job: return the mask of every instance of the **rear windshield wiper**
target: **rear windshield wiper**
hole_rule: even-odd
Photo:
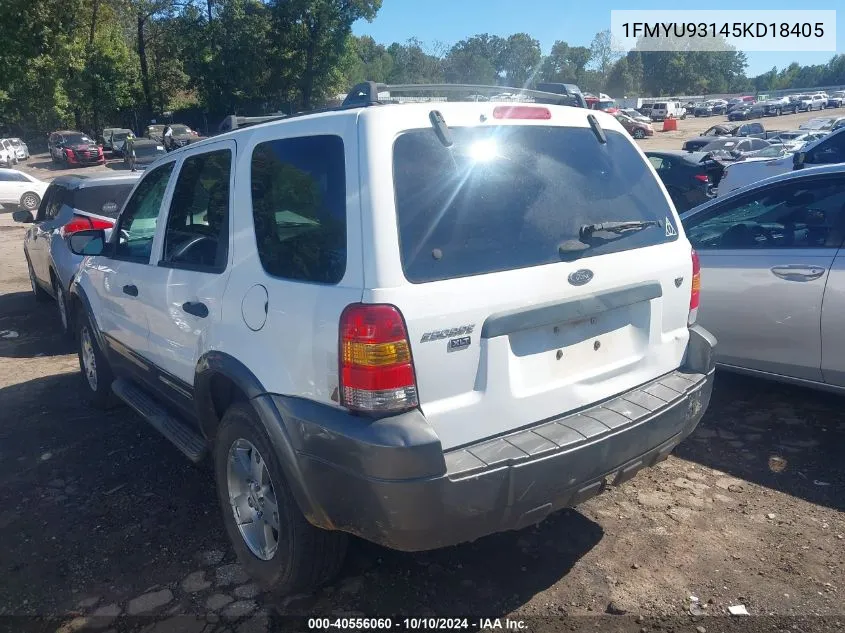
[[[614,221],[599,223],[582,225],[579,232],[579,237],[581,241],[590,240],[595,232],[606,232],[615,233],[620,236],[632,232],[636,232],[652,226],[661,226],[661,221],[650,220],[648,221]]]

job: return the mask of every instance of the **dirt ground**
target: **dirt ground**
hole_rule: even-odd
[[[74,343],[60,338],[55,305],[34,303],[22,251],[23,226],[14,224],[9,211],[0,213],[0,543],[0,630],[70,632],[89,626],[110,631],[221,631],[310,630],[307,621],[286,616],[394,617],[395,628],[405,628],[399,617],[470,616],[468,631],[484,628],[479,618],[509,618],[529,630],[652,631],[840,631],[845,627],[845,423],[841,397],[719,373],[712,402],[699,428],[667,461],[578,508],[558,513],[535,528],[492,536],[462,546],[420,554],[399,553],[355,540],[338,581],[312,595],[283,598],[259,593],[237,565],[223,529],[209,468],[193,466],[138,416],[124,407],[104,414],[84,405]],[[724,118],[683,121],[681,134],[690,135]],[[44,176],[57,174],[43,157],[34,157],[27,169]],[[728,606],[744,605],[751,617],[728,616]],[[779,119],[795,128],[805,114]]]

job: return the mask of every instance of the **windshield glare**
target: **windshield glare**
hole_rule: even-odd
[[[539,126],[493,126],[482,128],[450,128],[454,145],[445,148],[431,128],[405,131],[394,142],[393,174],[402,266],[406,277],[412,284],[561,262],[560,244],[579,239],[580,227],[586,224],[620,221],[659,221],[662,227],[651,226],[622,239],[596,232],[589,248],[579,253],[582,258],[663,243],[678,237],[667,237],[662,225],[673,214],[654,176],[626,134],[606,129],[607,145],[599,143],[590,128]]]

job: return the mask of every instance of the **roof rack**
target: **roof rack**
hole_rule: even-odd
[[[541,103],[573,106],[587,108],[587,104],[579,88],[575,84],[548,83],[538,84],[538,90],[505,86],[466,84],[406,84],[390,85],[368,81],[354,85],[342,104],[341,108],[362,107],[398,102],[401,98],[393,96],[397,94],[426,93],[440,93],[441,100],[449,100],[449,96],[465,97],[451,100],[460,101],[496,100],[501,101],[531,101]],[[479,99],[490,94],[492,98]],[[432,96],[425,100],[432,101]],[[423,100],[418,96],[416,100]]]
[[[288,115],[282,113],[270,114],[272,115],[250,117],[231,115],[225,117],[218,127],[218,133],[223,133],[237,129],[272,121],[288,118]]]

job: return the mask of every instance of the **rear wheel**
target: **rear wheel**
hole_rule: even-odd
[[[114,377],[108,362],[98,344],[90,320],[81,308],[76,319],[77,326],[78,358],[84,384],[87,388],[88,398],[92,406],[102,409],[109,408],[114,402],[111,387]]]
[[[31,286],[36,302],[43,303],[50,300],[50,296],[38,283],[33,269],[28,257],[27,258],[28,272]]]
[[[218,494],[226,530],[240,561],[253,579],[266,589],[286,593],[310,591],[330,580],[338,571],[344,559],[348,538],[345,533],[322,530],[311,525],[302,514],[288,486],[280,463],[254,409],[247,403],[238,403],[231,406],[224,415],[215,441],[214,463]]]
[[[66,297],[61,282],[54,278],[53,283],[54,295],[63,335],[69,336],[71,333],[68,314]]]

